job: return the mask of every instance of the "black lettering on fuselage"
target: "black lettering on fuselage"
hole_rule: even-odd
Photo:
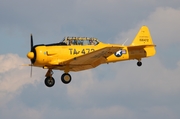
[[[79,49],[73,48],[69,48],[69,51],[70,55],[77,55],[81,53],[81,54],[85,54],[95,51],[95,49],[85,48],[87,49]]]
[[[77,51],[75,48],[73,54],[74,55],[78,55],[80,51]]]
[[[70,48],[69,48],[71,56],[72,54],[72,50],[74,49]]]
[[[84,49],[80,52],[83,54],[85,54],[86,53]]]

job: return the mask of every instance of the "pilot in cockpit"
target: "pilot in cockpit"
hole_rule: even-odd
[[[89,40],[89,45],[95,45],[92,39]]]

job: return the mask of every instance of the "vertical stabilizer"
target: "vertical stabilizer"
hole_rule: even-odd
[[[147,26],[142,26],[136,36],[131,44],[131,46],[144,45],[153,45],[153,42],[151,37],[150,32]]]

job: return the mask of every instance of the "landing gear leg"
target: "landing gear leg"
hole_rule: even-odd
[[[142,64],[141,60],[138,60],[137,65],[137,66],[141,67],[139,66],[142,66]]]
[[[45,81],[44,82],[47,87],[52,87],[55,83],[55,81],[53,77],[52,78],[53,73],[52,69],[48,69],[48,70],[45,76],[46,76]]]

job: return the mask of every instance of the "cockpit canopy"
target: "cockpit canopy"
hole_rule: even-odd
[[[67,44],[68,45],[97,45],[99,42],[97,38],[89,37],[66,37],[63,39],[63,43]]]

